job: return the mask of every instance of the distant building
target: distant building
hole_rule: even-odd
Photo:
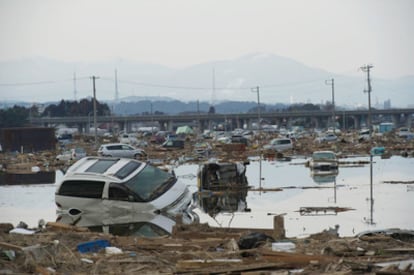
[[[55,132],[54,128],[27,127],[23,127],[19,128],[6,128],[0,129],[0,143],[4,152],[12,152],[16,151],[26,153],[39,151],[46,150],[54,150],[56,145],[56,141]]]
[[[384,102],[384,109],[391,109],[391,100],[389,99],[385,101]]]

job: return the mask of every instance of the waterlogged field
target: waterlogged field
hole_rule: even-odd
[[[409,229],[414,230],[414,222],[411,212],[414,207],[414,184],[410,184],[414,179],[414,158],[392,157],[388,159],[373,157],[371,166],[369,157],[357,157],[339,160],[349,164],[340,166],[338,174],[323,177],[313,176],[309,168],[304,165],[307,160],[303,158],[296,158],[289,161],[261,161],[257,159],[251,159],[246,172],[249,185],[253,190],[262,187],[262,191],[237,192],[214,194],[201,197],[196,195],[194,205],[190,212],[202,222],[215,227],[273,228],[273,215],[283,215],[287,237],[299,237],[339,226],[339,235],[344,236],[352,236],[362,231],[391,228]],[[55,184],[25,186],[0,186],[0,222],[10,222],[16,225],[22,220],[30,226],[36,226],[39,220],[56,221],[56,208],[54,200]],[[197,164],[184,164],[175,169],[176,175],[187,184],[192,192],[197,192]],[[62,173],[57,173],[57,182],[62,177]],[[171,222],[164,218],[163,223]]]

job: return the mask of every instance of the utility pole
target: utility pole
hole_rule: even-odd
[[[257,97],[258,113],[258,127],[259,133],[260,135],[261,127],[261,114],[260,101],[260,97],[259,86],[258,86],[254,88],[252,88],[252,92],[256,92],[257,93]]]
[[[261,135],[261,114],[260,101],[260,97],[259,86],[252,88],[252,92],[256,92],[257,94],[258,113],[258,123],[259,141],[259,145],[258,143],[259,149],[259,187],[261,191],[262,185],[262,154]]]
[[[334,92],[334,78],[327,80],[325,82],[326,85],[331,85],[332,95],[332,114],[333,126],[334,134],[335,132],[336,121],[335,114],[335,109]]]
[[[117,74],[117,69],[115,69],[115,102],[118,103],[119,99],[118,83]]]
[[[370,69],[374,67],[371,65],[365,65],[361,67],[361,69],[362,71],[367,73],[367,81],[368,89],[363,91],[367,93],[368,93],[368,127],[370,131],[370,135],[372,135],[372,126],[371,107],[371,91],[372,91],[370,75]]]
[[[73,78],[74,92],[74,99],[76,102],[77,98],[77,89],[76,85],[77,87],[76,82],[76,72],[74,72]]]
[[[151,123],[151,133],[152,137],[154,135],[153,126],[154,122],[153,115],[153,105],[151,101],[150,102],[150,107]]]
[[[93,87],[93,104],[94,122],[94,137],[95,147],[97,144],[97,116],[96,95],[95,80],[100,78],[92,75]]]
[[[365,65],[361,67],[362,71],[367,73],[367,80],[368,90],[363,91],[368,93],[368,127],[370,135],[370,141],[372,146],[372,134],[373,130],[372,127],[371,106],[371,91],[372,91],[370,75],[370,69],[374,67],[370,63],[369,65]],[[373,197],[373,155],[374,154],[370,153],[370,217],[368,221],[369,224],[374,224],[373,217],[373,206],[374,202]]]

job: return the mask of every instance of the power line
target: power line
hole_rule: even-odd
[[[138,85],[136,86],[151,87],[171,89],[192,90],[197,90],[208,91],[212,90],[212,87],[204,87],[188,86],[172,85],[153,83],[144,82],[129,80],[120,80],[116,78],[106,77],[101,77],[101,80],[110,81],[115,81],[117,87],[119,83],[123,84]],[[70,79],[41,81],[33,82],[26,82],[4,83],[0,83],[0,86],[22,86],[43,85],[47,85],[54,84],[71,81],[73,82],[74,78]],[[277,88],[301,85],[320,82],[321,80],[319,77],[318,79],[303,81],[280,83],[276,84],[260,85],[261,89],[266,89]],[[215,91],[220,90],[251,90],[251,86],[229,87],[214,87],[213,88]],[[90,77],[76,77],[76,81],[90,79]]]
[[[38,85],[42,85],[55,84],[65,82],[73,81],[73,78],[70,79],[58,80],[38,81],[36,82],[24,82],[6,83],[0,83],[0,86],[25,86]],[[80,77],[82,78],[77,78],[77,80],[89,79],[87,78],[89,77]]]
[[[197,90],[212,90],[210,89],[217,90],[251,90],[251,86],[229,87],[217,87],[213,84],[213,88],[209,87],[180,86],[149,83],[147,82],[141,82],[129,80],[118,80],[119,83],[122,83],[134,85],[150,87],[154,87],[174,89]],[[321,81],[321,77],[317,79],[299,82],[289,82],[276,84],[264,85],[260,86],[262,90],[262,88],[266,89],[279,87],[292,86],[307,84],[312,83],[316,83]],[[102,80],[113,81],[115,79],[107,77],[102,77]]]

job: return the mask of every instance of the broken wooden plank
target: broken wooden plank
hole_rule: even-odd
[[[414,184],[414,181],[383,181],[383,183],[392,184]]]
[[[298,253],[285,252],[281,252],[266,250],[262,250],[261,253],[263,258],[269,261],[281,263],[290,264],[294,267],[302,267],[307,265],[311,263],[311,262],[316,263],[323,264],[332,262],[336,260],[337,258],[331,256],[309,255],[302,254]]]
[[[47,229],[52,230],[60,230],[67,231],[84,232],[88,232],[89,230],[88,228],[84,227],[80,227],[66,224],[57,222],[48,222],[46,225]]]
[[[23,251],[23,247],[9,243],[4,242],[0,242],[0,247],[5,248],[3,249],[7,249],[19,251]]]

